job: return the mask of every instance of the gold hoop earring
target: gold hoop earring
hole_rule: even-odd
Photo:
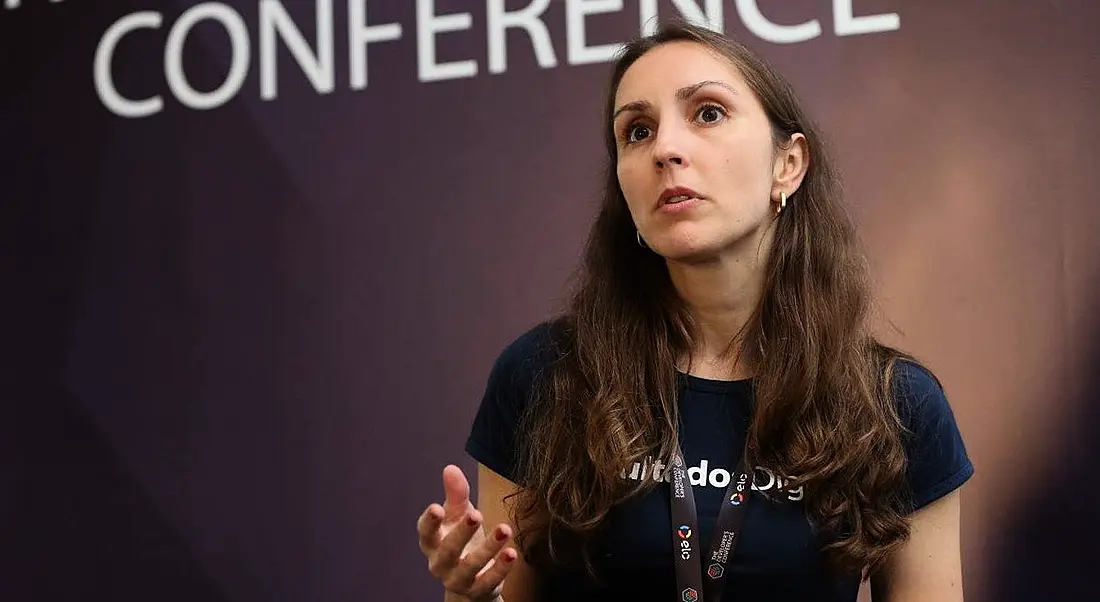
[[[781,213],[785,207],[787,199],[786,193],[781,191],[780,196],[780,200],[776,212],[777,215]]]
[[[636,239],[639,246],[643,248],[648,248],[648,247],[643,240],[640,234],[640,231],[636,230]]]

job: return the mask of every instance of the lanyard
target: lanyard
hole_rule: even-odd
[[[697,512],[691,485],[688,479],[682,452],[677,450],[670,473],[671,501],[671,517],[675,528],[672,534],[674,561],[677,580],[678,602],[720,602],[728,571],[728,565],[738,541],[751,491],[751,483],[742,458],[733,472],[718,515],[710,553],[707,557],[705,575],[702,568]]]

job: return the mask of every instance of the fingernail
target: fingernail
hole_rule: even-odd
[[[467,524],[470,526],[475,526],[479,523],[478,522],[475,516],[468,516],[466,520]]]
[[[495,536],[497,540],[502,542],[506,540],[508,536],[508,534],[504,531],[502,529],[498,529]]]
[[[511,562],[515,560],[516,554],[514,551],[509,549],[504,553],[503,560],[506,562]]]

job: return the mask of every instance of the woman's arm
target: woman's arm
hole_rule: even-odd
[[[513,534],[513,542],[518,530],[509,518],[510,513],[505,498],[518,490],[518,485],[479,463],[478,468],[478,483],[477,506],[484,518],[483,523],[487,529],[492,529],[501,524],[508,524]],[[504,581],[502,594],[503,602],[534,602],[535,580],[534,570],[524,562],[523,555],[516,546],[517,557]]]
[[[911,535],[908,541],[894,553],[883,568],[870,579],[873,602],[963,602],[960,529],[960,504],[959,489],[914,513],[911,518]]]

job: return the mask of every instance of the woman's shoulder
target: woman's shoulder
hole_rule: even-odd
[[[560,355],[564,338],[565,324],[561,318],[538,323],[510,340],[499,353],[490,371],[481,400],[477,408],[466,444],[466,450],[474,459],[509,479],[518,482],[519,430],[535,396],[536,383],[545,370]]]
[[[893,361],[889,375],[891,388],[900,418],[907,427],[914,427],[944,413],[952,414],[951,405],[942,382],[932,369],[911,356],[903,355]]]
[[[564,354],[568,339],[567,321],[562,318],[555,318],[537,323],[513,338],[498,352],[489,372],[482,400],[482,410],[508,408],[507,414],[517,418],[532,400],[539,382],[546,374],[549,368]]]
[[[494,362],[493,371],[499,375],[507,375],[513,377],[533,377],[562,356],[567,345],[568,337],[568,321],[562,317],[556,317],[535,324],[510,340],[499,352]]]
[[[892,364],[891,384],[895,395],[899,401],[909,404],[919,404],[935,397],[945,397],[944,388],[940,380],[929,367],[910,356],[905,355],[896,358]]]
[[[891,383],[900,421],[903,427],[903,438],[907,459],[907,477],[913,510],[919,509],[962,485],[974,474],[974,467],[968,453],[964,438],[941,380],[929,367],[905,355],[892,361]]]

